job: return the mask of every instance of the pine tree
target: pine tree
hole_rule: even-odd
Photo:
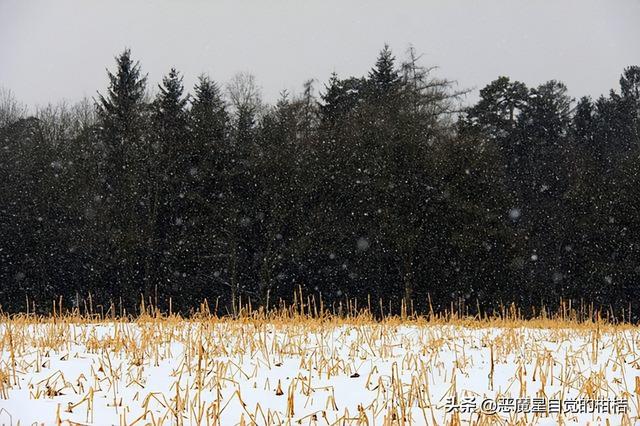
[[[321,97],[321,103],[319,109],[320,117],[322,125],[328,129],[340,122],[340,120],[346,117],[348,113],[354,109],[362,97],[362,90],[365,82],[361,79],[351,78],[344,80],[339,79],[336,73],[332,73],[328,82],[325,86],[325,90]]]
[[[463,130],[467,131],[472,130],[480,132],[485,136],[495,140],[504,148],[508,149],[510,144],[514,143],[514,132],[518,116],[527,103],[529,94],[526,86],[518,81],[511,81],[508,77],[502,76],[480,90],[480,99],[478,103],[467,110],[462,120]]]
[[[184,173],[188,163],[184,155],[185,150],[189,145],[188,136],[189,117],[186,108],[188,97],[184,95],[184,88],[182,82],[182,78],[176,70],[172,68],[167,76],[163,78],[162,84],[158,86],[159,92],[152,105],[152,118],[154,138],[153,147],[161,162],[160,166],[162,170],[162,180],[170,182],[174,182],[180,179]]]
[[[370,88],[370,95],[377,101],[388,101],[387,97],[393,95],[399,88],[401,79],[398,71],[395,66],[395,59],[389,46],[385,44],[384,48],[380,52],[374,67],[369,73],[368,83]]]
[[[147,77],[141,75],[139,62],[134,62],[131,58],[131,51],[127,48],[121,55],[116,58],[117,70],[115,74],[108,71],[109,85],[106,97],[100,94],[97,104],[97,109],[101,133],[106,142],[111,144],[110,150],[121,149],[121,145],[128,143],[136,143],[142,130],[137,123],[145,108],[144,98],[145,94]]]
[[[226,135],[228,122],[228,115],[222,95],[218,85],[205,75],[201,75],[194,89],[194,95],[190,112],[191,120],[191,126],[194,139],[208,144],[221,143],[224,139]]]
[[[566,166],[574,155],[571,144],[570,132],[572,99],[568,96],[566,86],[560,82],[552,80],[530,90],[529,99],[518,119],[519,136],[522,152],[520,164],[521,169],[517,176],[520,184],[519,194],[527,212],[521,223],[527,226],[528,235],[533,244],[528,248],[538,259],[530,264],[532,292],[540,297],[551,294],[560,298],[560,283],[553,280],[554,274],[566,274],[565,257],[566,252],[563,248],[568,242],[570,225],[565,223],[569,215],[564,214],[567,206],[565,194],[569,191],[574,171]]]
[[[629,139],[628,145],[636,149],[640,148],[640,66],[632,66],[624,69],[623,74],[620,79],[621,98],[620,100],[622,113],[625,117],[627,131],[625,136]]]
[[[579,100],[576,106],[572,121],[572,125],[574,136],[579,144],[587,148],[591,149],[594,141],[594,105],[590,98],[585,96]]]
[[[621,93],[622,97],[630,100],[636,103],[640,103],[640,66],[631,66],[624,69],[623,73],[620,79],[620,83]]]
[[[194,89],[190,112],[191,137],[189,147],[184,154],[190,160],[189,173],[186,180],[191,185],[186,197],[189,216],[188,228],[183,242],[193,253],[198,252],[199,256],[190,256],[192,273],[187,282],[197,283],[192,295],[194,301],[212,297],[212,293],[223,283],[229,287],[222,287],[222,294],[235,293],[226,300],[232,301],[237,293],[236,254],[234,240],[227,231],[231,229],[228,218],[232,216],[234,204],[231,194],[233,189],[230,159],[232,154],[229,142],[229,115],[218,85],[206,75],[201,75]],[[226,270],[226,274],[219,273]]]
[[[190,179],[202,191],[209,191],[204,200],[208,202],[217,197],[217,193],[220,189],[222,169],[230,154],[228,145],[229,117],[225,103],[218,85],[205,75],[201,75],[194,89],[194,95],[189,113],[189,122],[191,138],[188,150],[184,153],[189,162]]]
[[[189,213],[187,199],[189,195],[188,179],[190,167],[188,154],[190,147],[189,118],[187,110],[188,96],[184,94],[183,79],[174,67],[164,78],[152,106],[153,149],[150,153],[149,172],[149,207],[146,231],[148,244],[145,253],[145,294],[149,295],[158,282],[165,295],[175,294],[188,267],[184,261],[190,257],[183,251],[191,248],[184,244],[184,235],[189,219]]]
[[[148,120],[148,107],[144,100],[146,87],[146,77],[141,74],[139,63],[132,60],[130,50],[126,49],[116,60],[117,69],[115,73],[108,72],[109,86],[106,96],[99,95],[97,103],[98,135],[103,151],[100,173],[103,186],[101,193],[102,207],[99,220],[104,242],[103,252],[105,257],[98,262],[105,265],[103,281],[106,287],[105,292],[116,298],[121,297],[126,301],[133,303],[137,296],[132,290],[144,274],[141,265],[140,253],[144,243],[137,232],[145,221],[146,191],[146,169],[144,165],[148,150],[148,141],[146,124]]]

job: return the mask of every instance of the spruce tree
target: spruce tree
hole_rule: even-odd
[[[379,101],[388,101],[387,96],[392,95],[398,90],[401,80],[400,75],[395,65],[395,59],[389,46],[385,44],[384,48],[380,51],[374,67],[369,73],[368,80],[370,91],[370,95],[375,99]]]
[[[593,149],[592,145],[594,140],[594,105],[590,98],[585,96],[580,99],[577,104],[572,119],[572,129],[575,137],[578,143],[588,149]]]
[[[198,81],[194,88],[194,96],[192,100],[190,113],[191,121],[191,126],[194,139],[211,144],[222,142],[226,135],[228,122],[228,115],[225,104],[220,89],[217,84],[204,74],[198,77]]]
[[[229,173],[233,165],[228,163],[232,153],[229,144],[229,114],[218,85],[206,75],[201,75],[195,87],[190,110],[190,125],[191,137],[189,147],[184,154],[190,160],[189,173],[187,177],[190,187],[186,200],[190,218],[185,240],[199,256],[191,256],[193,273],[189,281],[198,283],[194,299],[212,298],[212,292],[216,289],[226,295],[237,290],[235,250],[227,232],[229,228],[227,218],[232,215],[230,202],[232,185]],[[225,274],[219,273],[224,270],[232,272]],[[228,283],[228,288],[219,285]],[[235,299],[233,296],[225,300]]]
[[[150,153],[149,176],[149,193],[150,205],[147,224],[147,246],[145,262],[147,273],[145,277],[145,293],[149,294],[156,284],[160,283],[160,287],[165,295],[175,295],[180,287],[185,281],[183,276],[189,268],[187,264],[189,247],[184,242],[184,236],[190,219],[187,199],[190,191],[188,184],[189,168],[188,153],[190,144],[189,131],[189,119],[187,110],[188,96],[185,96],[182,78],[176,69],[172,68],[158,87],[159,91],[152,105],[152,121],[153,149]],[[160,259],[160,265],[155,264]]]
[[[332,73],[328,82],[325,86],[325,91],[320,95],[321,101],[319,108],[321,123],[325,129],[330,129],[338,124],[340,120],[346,118],[348,113],[354,109],[362,97],[362,91],[364,84],[362,79],[351,78],[344,80],[339,79],[337,73]]]
[[[105,292],[116,300],[121,297],[126,302],[132,303],[137,297],[135,289],[144,275],[140,255],[144,243],[138,231],[146,220],[145,210],[147,206],[145,171],[144,162],[147,157],[148,143],[146,122],[148,121],[148,107],[144,100],[146,87],[146,75],[142,75],[139,63],[132,60],[130,50],[126,49],[116,60],[116,73],[108,72],[109,84],[107,95],[99,95],[97,102],[98,134],[103,151],[102,160],[100,164],[100,178],[103,183],[100,193],[101,201],[99,220],[103,241],[103,258],[101,262],[104,266]]]
[[[640,148],[640,66],[632,66],[624,69],[623,74],[620,79],[621,99],[621,108],[622,112],[625,116],[626,126],[628,130],[627,136],[629,140],[628,145],[635,149]]]

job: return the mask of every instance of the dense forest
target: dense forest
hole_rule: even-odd
[[[327,307],[348,299],[396,310],[404,300],[417,311],[440,310],[464,303],[469,312],[489,312],[511,302],[528,312],[543,305],[553,307],[563,299],[598,307],[635,320],[640,307],[640,66],[622,69],[618,87],[598,98],[571,99],[563,82],[552,80],[533,88],[503,75],[483,88],[476,104],[465,107],[465,93],[454,82],[435,76],[435,68],[423,66],[413,50],[399,61],[386,46],[366,76],[345,78],[334,74],[316,88],[311,80],[295,96],[285,92],[274,106],[263,102],[254,76],[240,73],[224,86],[203,74],[189,94],[178,71],[171,69],[154,90],[129,50],[123,51],[95,99],[28,110],[5,89],[0,100],[0,302],[4,311],[49,310],[54,299],[72,308],[84,301],[136,311],[142,299],[187,314],[205,300],[223,312],[233,312],[241,301],[265,308],[293,299],[295,293],[322,298]]]

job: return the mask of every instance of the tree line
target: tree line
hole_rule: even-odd
[[[532,88],[502,75],[482,89],[475,105],[463,107],[465,91],[457,90],[454,82],[435,76],[434,68],[424,67],[413,49],[399,62],[385,45],[367,76],[342,78],[333,73],[316,96],[312,80],[296,96],[284,92],[275,105],[264,104],[253,75],[239,73],[225,87],[203,74],[189,95],[177,70],[171,69],[151,95],[146,75],[127,49],[116,58],[115,70],[108,72],[108,86],[91,101],[46,106],[31,114],[6,90],[0,97],[0,296],[3,311],[24,311],[28,300],[42,310],[62,296],[69,307],[90,296],[97,303],[115,303],[133,312],[143,299],[187,313],[205,299],[230,313],[243,301],[268,308],[296,294],[316,295],[329,304],[352,298],[397,309],[404,302],[420,312],[449,308],[452,303],[465,303],[469,311],[490,312],[512,302],[529,312],[567,299],[637,318],[640,283],[640,66],[624,68],[618,88],[594,100],[586,96],[574,102],[563,83],[553,80]]]

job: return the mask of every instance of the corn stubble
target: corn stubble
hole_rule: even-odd
[[[145,309],[136,318],[115,318],[86,313],[3,316],[0,320],[0,424],[109,425],[382,425],[477,425],[586,424],[629,425],[637,423],[640,400],[640,334],[638,328],[627,324],[617,324],[598,318],[580,322],[566,312],[524,321],[513,309],[493,317],[467,317],[451,313],[427,316],[403,315],[374,319],[368,310],[350,309],[338,315],[303,306],[287,307],[267,314],[245,308],[236,316],[219,317],[210,314],[205,304],[198,313],[189,319]],[[627,413],[582,414],[526,413],[469,413],[445,409],[445,398],[461,400],[465,397],[610,398],[627,398],[630,407]]]

